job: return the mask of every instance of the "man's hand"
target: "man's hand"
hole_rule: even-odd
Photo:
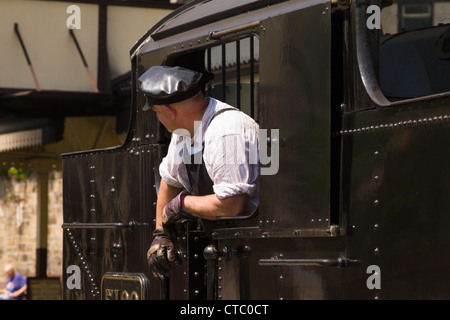
[[[174,224],[178,221],[182,219],[194,219],[194,217],[184,212],[183,207],[184,198],[188,195],[190,195],[190,193],[186,191],[183,191],[177,195],[177,196],[167,203],[163,209],[162,218],[162,224],[165,231],[172,239],[174,228]]]
[[[153,233],[153,240],[149,250],[148,249],[147,255],[148,265],[152,270],[154,276],[162,280],[169,276],[170,266],[170,262],[175,260],[176,256],[174,252],[174,246],[172,242],[162,229],[156,229]]]

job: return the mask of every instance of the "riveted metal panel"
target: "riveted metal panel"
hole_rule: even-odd
[[[344,130],[343,134],[346,140],[352,147],[351,161],[348,174],[351,178],[347,187],[348,217],[347,255],[360,258],[363,263],[345,278],[346,286],[344,292],[346,298],[356,297],[366,299],[420,299],[430,297],[448,299],[446,284],[450,280],[446,271],[450,264],[447,252],[450,242],[446,226],[450,223],[448,213],[450,206],[449,198],[450,192],[448,164],[450,160],[450,130],[449,99],[430,99],[404,102],[388,109],[371,110],[353,115],[353,126],[351,130]],[[365,282],[371,274],[366,273],[370,266],[377,266],[380,270],[381,287],[377,290],[370,290]]]
[[[287,231],[292,235],[296,229],[326,229],[329,223],[330,206],[330,78],[331,30],[329,4],[325,3],[295,12],[265,20],[261,22],[265,30],[260,36],[260,128],[266,130],[269,136],[273,129],[279,129],[279,141],[272,139],[271,152],[276,153],[275,147],[279,148],[279,168],[275,175],[261,175],[261,193],[260,214],[264,229],[270,230]]]

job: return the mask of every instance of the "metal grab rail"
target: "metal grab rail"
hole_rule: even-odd
[[[231,28],[224,30],[211,32],[210,34],[210,38],[216,40],[220,39],[223,37],[231,35],[235,35],[244,32],[252,32],[252,33],[256,32],[256,28],[260,26],[260,21],[255,21],[250,23],[243,25]]]
[[[129,221],[128,223],[119,222],[107,223],[83,223],[77,222],[67,223],[63,223],[62,226],[63,229],[101,229],[122,228],[128,228],[132,229],[137,226],[144,225],[144,226],[149,224],[147,223],[138,223],[133,221]]]
[[[360,259],[355,259],[339,258],[341,257],[334,259],[273,259],[275,258],[267,259],[260,259],[258,262],[259,265],[264,266],[322,266],[343,267],[356,266],[360,264]]]

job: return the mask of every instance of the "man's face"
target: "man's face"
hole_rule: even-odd
[[[158,119],[166,128],[169,132],[173,132],[176,128],[174,128],[174,123],[172,118],[172,114],[173,115],[168,106],[164,105],[153,105],[152,110],[155,112]]]
[[[5,273],[7,277],[11,278],[14,274],[14,270],[10,268],[6,268],[8,269],[5,269]]]

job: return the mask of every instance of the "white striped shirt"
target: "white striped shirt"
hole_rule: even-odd
[[[185,166],[183,162],[184,149],[193,154],[200,152],[204,143],[203,159],[207,171],[213,183],[213,191],[219,199],[245,193],[249,195],[248,214],[252,213],[257,208],[259,201],[258,165],[259,161],[258,151],[259,147],[259,126],[252,118],[235,108],[218,100],[210,98],[210,102],[200,122],[196,126],[193,146],[187,130],[175,130],[172,135],[167,154],[160,164],[159,171],[161,176],[167,184],[175,187],[182,188],[192,192]],[[184,159],[191,159],[187,155]],[[234,110],[222,110],[231,108]],[[196,158],[195,163],[199,163]]]

